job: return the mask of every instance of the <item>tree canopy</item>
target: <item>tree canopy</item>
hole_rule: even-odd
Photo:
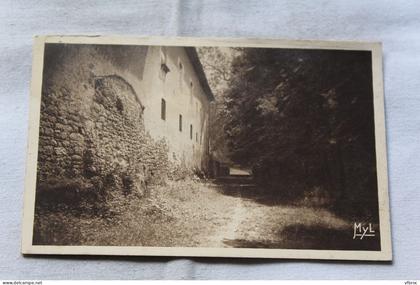
[[[235,162],[253,169],[255,174],[261,176],[263,182],[284,183],[287,179],[302,180],[311,185],[321,185],[343,196],[348,196],[348,190],[355,193],[361,193],[368,188],[376,185],[376,176],[371,55],[369,51],[282,49],[245,48],[233,60],[228,87],[224,94],[226,111],[224,130],[228,143],[230,158]]]

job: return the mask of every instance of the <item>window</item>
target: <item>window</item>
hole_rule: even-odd
[[[198,133],[196,131],[196,142],[198,142]]]
[[[178,57],[178,61],[179,75],[179,83],[178,81],[180,90],[182,93],[184,71],[183,65],[180,59]]]
[[[166,120],[166,102],[163,98],[161,101],[161,118],[162,120]]]
[[[193,102],[193,83],[194,82],[190,81],[189,91],[190,95],[190,103],[192,106]]]
[[[190,128],[190,138],[192,141],[193,137],[193,126],[191,123]]]
[[[170,71],[170,70],[166,64],[164,63],[161,64],[160,74],[160,78],[163,80],[167,79],[166,78],[167,73]]]
[[[180,113],[179,118],[179,131],[182,132],[182,116]]]
[[[166,63],[166,51],[163,46],[160,51],[160,61],[161,65],[160,66],[160,71],[159,76],[164,82],[167,74],[170,70]]]

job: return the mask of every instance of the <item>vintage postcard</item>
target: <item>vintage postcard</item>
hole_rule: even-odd
[[[392,260],[388,195],[381,43],[278,40],[83,36],[41,36],[35,38],[34,45],[24,211],[22,250],[23,254],[79,254],[285,258],[365,260]]]

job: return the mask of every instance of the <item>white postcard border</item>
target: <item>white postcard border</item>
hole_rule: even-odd
[[[205,38],[171,37],[136,37],[83,35],[85,36],[41,36],[35,37],[33,52],[33,58],[31,92],[29,103],[29,121],[23,218],[22,227],[22,254],[101,255],[154,256],[183,256],[260,258],[332,259],[347,260],[367,260],[388,261],[392,260],[392,253],[389,206],[387,164],[385,125],[382,65],[382,48],[381,43],[331,41],[260,39]],[[124,246],[41,246],[32,244],[35,201],[35,196],[39,127],[44,49],[45,43],[100,44],[140,45],[193,46],[259,47],[274,48],[323,49],[358,50],[367,50],[372,52],[372,70],[374,101],[374,112],[378,186],[381,251],[344,250],[270,249],[232,248],[158,247]]]

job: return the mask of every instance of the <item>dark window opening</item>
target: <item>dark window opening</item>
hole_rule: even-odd
[[[161,118],[162,120],[166,120],[166,102],[163,98],[161,101]]]
[[[166,52],[163,48],[161,51],[161,61],[159,77],[164,81],[165,81],[167,74],[170,70],[167,64],[166,63],[166,56],[165,52]]]
[[[196,142],[198,142],[198,133],[196,131]]]
[[[193,137],[193,126],[191,123],[190,128],[190,138],[192,141]]]
[[[162,47],[160,51],[160,61],[161,65],[160,66],[160,71],[159,76],[164,82],[167,74],[170,70],[166,63],[166,51],[165,47]]]
[[[190,96],[190,104],[193,104],[193,83],[194,82],[190,81],[190,86],[189,90]]]
[[[179,58],[178,60],[179,76],[179,83],[178,81],[180,90],[182,93],[183,85],[183,73],[184,75],[183,65]]]
[[[182,132],[182,116],[180,113],[179,118],[179,131]]]
[[[161,66],[161,70],[164,74],[165,75],[170,71],[169,67],[164,63],[162,63]]]

